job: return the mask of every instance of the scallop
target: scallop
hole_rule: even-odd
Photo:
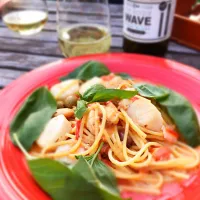
[[[36,142],[41,148],[44,148],[50,145],[51,145],[56,142],[59,138],[64,136],[65,134],[70,132],[72,128],[71,127],[71,123],[66,119],[64,115],[58,115],[58,116],[51,119],[47,124],[44,129],[44,130],[39,137]]]
[[[94,85],[97,84],[101,84],[102,82],[102,80],[100,78],[96,77],[95,77],[91,79],[82,84],[79,91],[82,96],[89,88],[90,88]]]
[[[163,125],[163,119],[161,114],[157,108],[151,102],[151,101],[144,98],[138,98],[138,99],[131,103],[128,108],[127,111],[128,114],[131,119],[136,123],[141,126],[153,131],[160,131]]]
[[[69,79],[71,80],[64,81],[53,86],[50,91],[51,91],[52,95],[57,99],[59,100],[63,100],[67,97],[71,95],[73,95],[77,93],[78,93],[79,89],[79,80],[73,79]]]

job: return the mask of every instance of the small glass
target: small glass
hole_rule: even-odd
[[[62,52],[64,56],[68,57],[84,55],[99,53],[104,53],[109,51],[111,45],[110,22],[110,15],[108,1],[109,0],[57,0],[57,26],[59,45]]]
[[[47,5],[45,0],[9,0],[4,6],[2,12],[2,19],[9,29],[20,34],[21,35],[30,35],[35,34],[41,31],[47,21],[48,17],[48,12]]]

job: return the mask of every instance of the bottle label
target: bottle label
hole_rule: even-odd
[[[171,36],[173,22],[176,3],[176,0],[163,0],[159,1],[159,0],[155,1],[141,0],[124,0],[124,24],[123,31],[124,37],[133,41],[144,43],[150,43],[159,42],[167,39]]]

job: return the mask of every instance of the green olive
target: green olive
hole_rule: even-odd
[[[72,108],[72,107],[77,105],[78,97],[74,96],[76,95],[71,95],[67,97],[66,97],[64,101],[64,104],[66,108]]]
[[[64,108],[64,102],[62,101],[57,101],[57,108],[59,109],[60,108]]]

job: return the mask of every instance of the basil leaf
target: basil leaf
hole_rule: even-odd
[[[75,111],[75,116],[79,119],[81,119],[82,118],[84,114],[87,110],[86,102],[83,100],[79,100],[77,103],[77,107]]]
[[[97,180],[93,171],[89,164],[83,156],[79,156],[78,161],[74,167],[73,168],[74,171],[81,174],[85,179],[90,180],[88,181],[94,184],[97,184],[98,182],[98,180]]]
[[[84,158],[89,164],[92,168],[93,169],[96,176],[100,182],[101,183],[100,188],[105,191],[107,192],[103,194],[106,196],[105,197],[109,199],[120,199],[119,194],[120,196],[117,186],[116,178],[112,171],[100,160],[98,159],[98,155],[104,143],[101,143],[96,153],[90,156],[85,156]]]
[[[104,189],[105,190],[113,195],[119,196],[119,191],[117,187],[117,184],[115,176],[111,170],[100,160],[97,157],[93,163],[92,167],[95,173],[95,174],[101,183]]]
[[[99,84],[95,84],[95,85],[91,87],[85,92],[81,98],[86,101],[88,102],[92,101],[93,98],[97,92],[101,92],[102,90],[106,89],[103,85]]]
[[[64,200],[69,199],[78,200],[82,199],[89,200],[103,200],[102,196],[100,194],[99,190],[94,184],[90,183],[88,179],[83,177],[80,173],[56,161],[48,159],[38,159],[36,160],[32,160],[28,161],[28,164],[31,171],[35,179],[42,189],[46,192],[55,200]],[[83,170],[83,167],[82,169],[79,170]]]
[[[132,79],[132,78],[129,74],[125,73],[116,73],[116,75],[120,76],[122,79],[127,80],[128,79]]]
[[[138,94],[138,92],[136,91],[131,91],[116,89],[102,89],[104,90],[97,91],[94,95],[91,101],[89,102],[104,102],[114,99],[120,99],[118,100],[124,99],[128,99]]]
[[[127,99],[132,97],[136,95],[137,93],[137,91],[129,91],[117,89],[106,89],[103,85],[99,84],[97,84],[93,86],[86,91],[81,98],[82,100],[78,102],[77,108],[75,112],[76,117],[80,119],[83,116],[87,109],[85,100],[86,101],[90,103],[95,102],[105,102],[109,100],[116,99]]]
[[[111,200],[109,199],[116,200],[121,200],[120,194],[117,188],[117,185],[115,184],[113,185],[113,182],[111,182],[107,181],[106,177],[110,176],[109,171],[107,171],[108,168],[105,164],[104,166],[106,167],[101,169],[106,171],[103,171],[99,170],[100,173],[96,173],[94,166],[92,166],[88,163],[84,157],[80,156],[79,157],[78,163],[73,167],[73,170],[80,174],[87,180],[91,183],[95,185],[99,188],[100,195],[101,195],[104,200]],[[105,181],[102,181],[102,177],[99,176],[101,179],[98,178],[98,174],[103,175]],[[114,176],[114,180],[111,180],[115,182],[116,184],[116,180]],[[98,167],[100,167],[100,164],[98,164]],[[100,159],[99,161],[101,162]],[[87,157],[89,157],[88,155]],[[112,185],[110,185],[111,183]]]
[[[141,96],[149,98],[158,99],[165,97],[169,95],[169,93],[166,89],[165,91],[162,87],[155,86],[150,84],[144,83],[141,83],[134,85],[134,87],[138,92]]]
[[[27,151],[28,150],[30,149],[33,143],[39,136],[44,129],[46,124],[51,118],[54,112],[56,111],[57,107],[56,102],[54,98],[48,90],[47,88],[43,87],[41,87],[33,92],[26,100],[21,108],[18,112],[14,119],[12,121],[10,127],[10,132],[12,140],[15,145],[17,145],[14,139],[13,140],[13,135],[16,134],[20,142],[24,147]]]
[[[116,89],[106,89],[103,85],[99,84],[97,84],[93,86],[86,91],[81,98],[84,100],[90,102],[88,103],[97,102],[105,102],[114,99],[128,99],[136,95],[137,93],[137,91],[132,91]]]
[[[168,90],[169,94],[167,98],[157,100],[157,101],[161,106],[164,110],[166,110],[168,114],[174,122],[179,132],[188,144],[194,147],[199,145],[200,143],[200,130],[198,120],[195,112],[188,100],[181,95],[173,91]]]
[[[84,63],[84,64],[77,68],[72,72],[70,73],[66,76],[61,78],[62,82],[63,80],[72,79],[78,79],[83,80],[85,81],[90,79],[96,76],[99,77],[101,76],[110,74],[110,70],[102,63],[95,61],[91,61]]]

